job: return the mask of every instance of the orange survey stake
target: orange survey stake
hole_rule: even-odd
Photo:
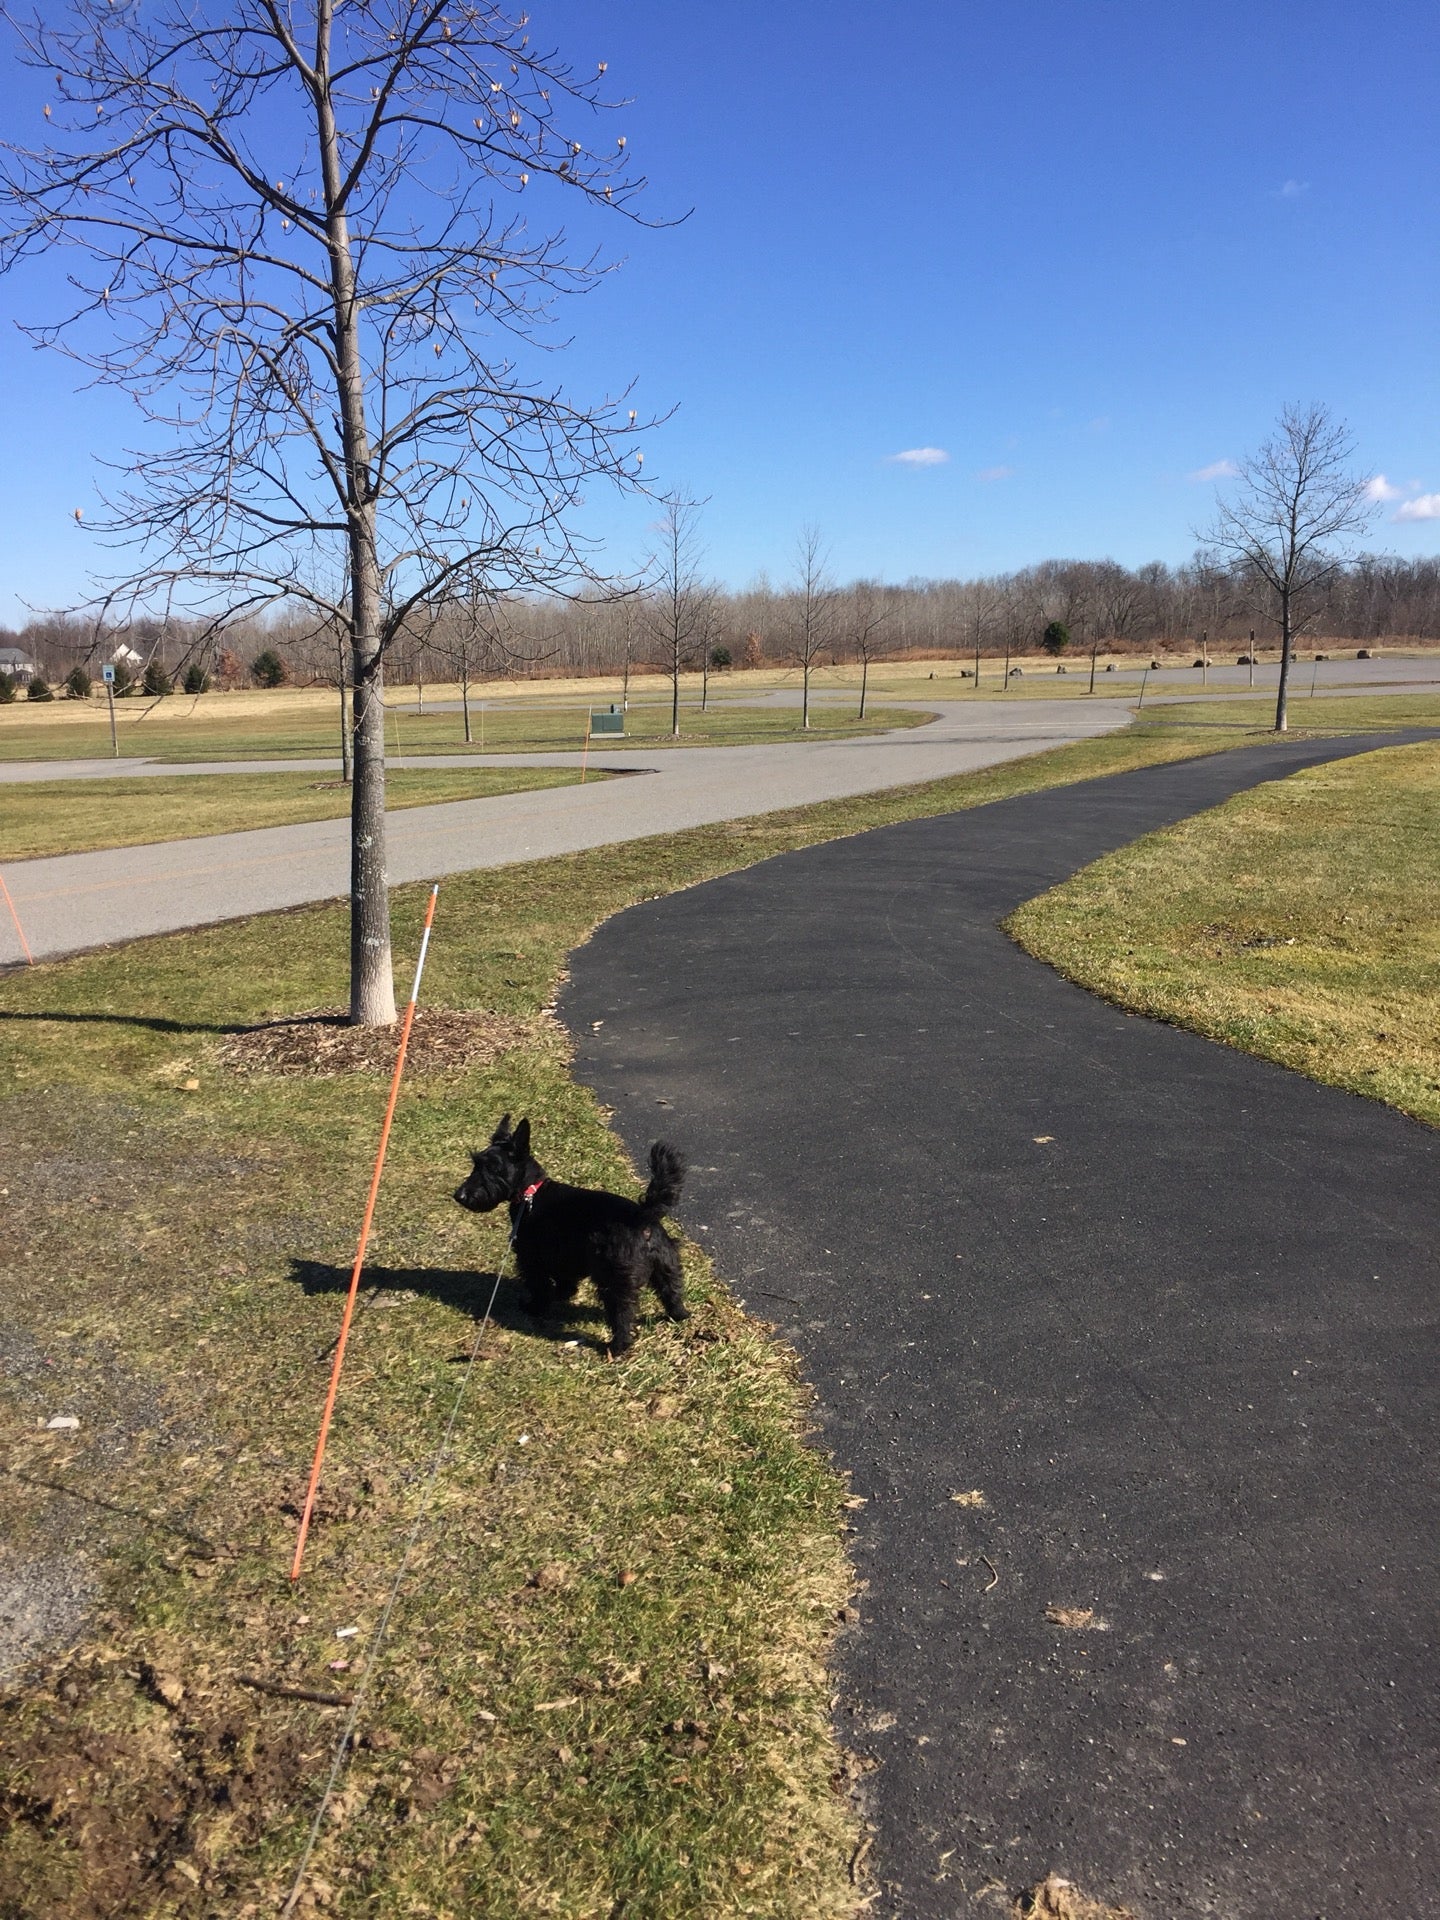
[[[17,912],[2,873],[0,873],[0,892],[2,892],[16,930],[27,965],[34,966],[34,960]]]
[[[432,886],[412,992],[406,1006],[391,1086],[345,1305],[290,1575],[291,1581],[298,1580],[322,1471],[324,1456],[353,1312],[361,1276],[410,1037],[438,896],[438,885]]]

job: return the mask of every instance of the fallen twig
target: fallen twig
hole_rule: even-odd
[[[987,1593],[993,1590],[1000,1580],[998,1571],[988,1556],[981,1553],[978,1557],[989,1570],[992,1578],[983,1591]]]
[[[331,1707],[348,1707],[353,1704],[354,1696],[303,1687],[295,1687],[272,1682],[256,1676],[241,1674],[236,1676],[238,1683],[251,1689],[277,1697],[300,1700]]]

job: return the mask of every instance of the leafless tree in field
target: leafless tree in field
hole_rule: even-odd
[[[532,665],[543,656],[543,647],[518,640],[507,629],[503,605],[478,577],[450,602],[436,622],[428,641],[429,647],[460,685],[463,734],[466,744],[473,744],[470,698],[471,686],[477,679],[512,673]]]
[[[136,399],[148,423],[144,446],[121,464],[102,531],[131,551],[124,597],[138,608],[167,598],[222,621],[273,603],[307,602],[348,635],[353,701],[351,1019],[368,1024],[394,1019],[384,819],[383,658],[398,636],[477,574],[493,593],[570,585],[586,571],[570,512],[594,478],[638,485],[637,419],[623,398],[579,405],[539,368],[553,303],[606,273],[593,228],[609,210],[628,210],[641,181],[629,171],[623,134],[602,136],[604,62],[587,74],[533,43],[524,19],[474,0],[275,0],[49,0],[34,19],[10,17],[29,63],[54,77],[43,146],[6,148],[0,269],[61,245],[74,249],[71,310],[34,334]],[[567,199],[582,234],[527,219],[536,196]],[[344,579],[346,592],[327,598],[312,582]]]
[[[470,703],[471,682],[493,664],[498,648],[498,628],[493,603],[477,582],[463,598],[453,603],[443,628],[439,643],[448,668],[453,671],[461,689],[463,739],[468,745],[473,743]]]
[[[1316,611],[1322,592],[1346,563],[1350,538],[1368,527],[1376,509],[1368,493],[1370,478],[1353,472],[1354,444],[1349,431],[1321,405],[1285,407],[1275,434],[1257,453],[1240,462],[1235,490],[1218,503],[1216,518],[1205,538],[1210,554],[1249,575],[1269,602],[1281,635],[1281,659],[1275,731],[1287,729],[1288,681],[1294,638]]]
[[[697,649],[703,649],[709,626],[707,610],[708,592],[701,577],[700,564],[703,554],[698,530],[703,503],[678,490],[662,496],[665,513],[657,528],[657,546],[648,572],[650,591],[643,604],[647,627],[658,646],[672,686],[672,736],[680,736],[680,680],[683,671],[697,659]]]
[[[1006,603],[1005,586],[1003,580],[983,578],[971,583],[968,591],[966,616],[969,636],[973,642],[975,691],[980,689],[982,641],[987,630],[996,618],[1004,611]]]
[[[1135,624],[1142,604],[1143,588],[1138,577],[1113,561],[1107,560],[1092,565],[1091,599],[1088,612],[1091,642],[1088,693],[1094,694],[1098,650],[1103,638],[1123,642]]]
[[[720,645],[728,630],[725,623],[722,590],[711,582],[702,588],[699,619],[697,624],[698,644],[702,674],[701,707],[702,714],[708,711],[708,693],[713,651]]]
[[[857,718],[863,721],[865,716],[869,667],[872,661],[881,658],[888,650],[892,638],[886,630],[890,612],[877,586],[871,581],[859,581],[850,591],[845,612],[846,641],[862,664],[862,678]]]
[[[832,627],[836,594],[827,572],[828,555],[817,526],[807,524],[801,531],[795,546],[796,580],[791,592],[785,631],[785,659],[802,670],[802,729],[809,730],[810,677],[815,662],[833,639]]]

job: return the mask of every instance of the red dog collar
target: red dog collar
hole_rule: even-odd
[[[522,1207],[530,1205],[534,1197],[544,1183],[544,1178],[525,1188],[519,1203]]]

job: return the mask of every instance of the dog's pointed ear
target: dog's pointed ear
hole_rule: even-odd
[[[492,1136],[491,1145],[501,1145],[508,1141],[511,1135],[510,1116],[508,1112],[503,1115]]]
[[[527,1118],[523,1118],[515,1129],[511,1145],[516,1155],[521,1158],[528,1157],[530,1152],[530,1124]]]

